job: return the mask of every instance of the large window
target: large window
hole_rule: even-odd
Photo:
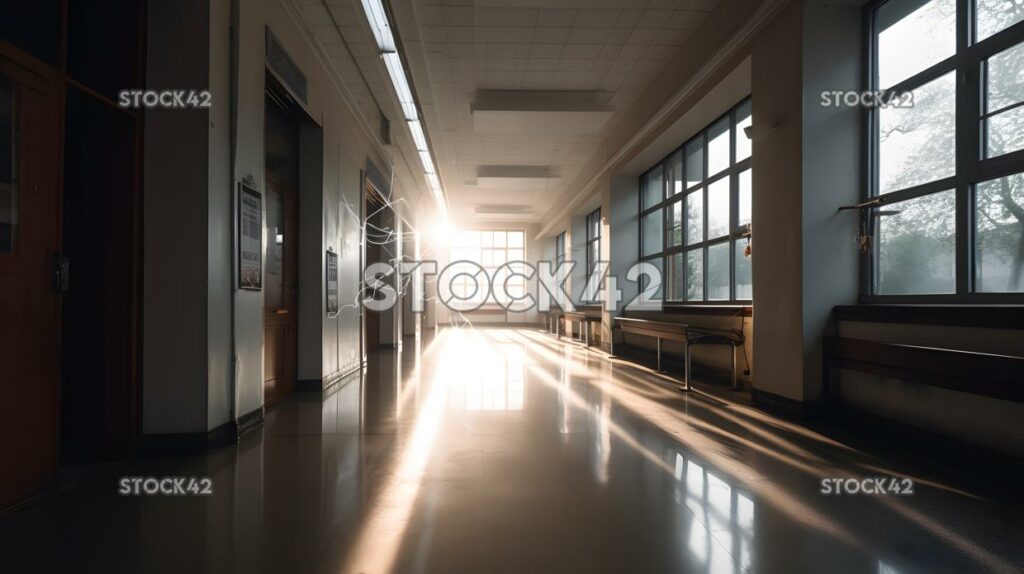
[[[524,254],[525,244],[524,232],[516,230],[509,231],[467,230],[459,233],[449,251],[450,263],[469,262],[460,265],[459,270],[452,280],[452,293],[457,299],[466,303],[501,303],[505,305],[511,302],[506,297],[499,297],[499,284],[505,284],[508,295],[515,298],[523,297],[526,292],[526,279],[521,275],[509,273],[509,267],[522,272],[524,268],[520,264],[525,261]],[[485,271],[493,287],[490,298],[484,301],[484,289],[477,289],[477,282],[472,275],[480,270],[477,265]],[[508,268],[500,269],[507,263],[512,263]]]
[[[871,195],[875,201],[863,214],[865,230],[873,237],[871,249],[865,251],[866,289],[872,301],[918,300],[983,302],[1019,298],[1024,289],[1024,85],[1024,4],[999,0],[888,0],[869,7],[872,24],[871,88],[895,94],[912,94],[912,107],[879,107],[869,111],[869,178]]]
[[[600,240],[601,238],[601,210],[598,208],[587,216],[586,221],[586,252],[587,274],[588,278],[593,273],[597,263],[601,260]]]
[[[664,270],[664,300],[675,302],[698,303],[746,302],[752,299],[751,263],[747,249],[750,233],[752,188],[751,167],[751,143],[742,129],[751,125],[751,106],[748,98],[640,177],[640,260],[653,262]]]
[[[566,232],[563,232],[558,235],[555,240],[555,266],[556,268],[564,262],[566,258]]]

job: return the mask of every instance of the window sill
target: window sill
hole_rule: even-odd
[[[839,321],[851,321],[972,327],[982,327],[1020,330],[1024,328],[1024,305],[928,304],[860,304],[834,307],[834,316]]]
[[[701,315],[718,316],[752,316],[753,312],[753,306],[745,304],[696,304],[674,303],[663,303],[663,312],[675,314]]]

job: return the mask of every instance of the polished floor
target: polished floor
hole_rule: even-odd
[[[298,397],[271,410],[263,427],[244,436],[239,444],[203,455],[150,459],[116,467],[0,521],[0,572],[426,572],[435,573],[862,572],[1018,572],[1024,564],[1024,523],[1015,486],[972,478],[971,470],[913,461],[910,455],[895,466],[888,458],[746,407],[742,397],[711,389],[683,395],[649,371],[530,329],[464,329],[447,329],[428,340],[375,356],[369,371],[322,400]],[[209,476],[214,494],[208,496],[120,496],[117,482],[120,476]],[[905,476],[915,481],[913,495],[823,495],[821,478]]]

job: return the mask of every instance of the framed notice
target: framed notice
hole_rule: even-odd
[[[325,275],[326,281],[326,312],[329,317],[336,317],[339,312],[338,281],[338,258],[336,253],[332,250],[328,249],[326,253],[326,271]]]
[[[237,239],[238,251],[238,289],[258,290],[262,288],[262,246],[263,226],[262,195],[249,183],[242,181],[239,185],[238,212],[238,235]]]

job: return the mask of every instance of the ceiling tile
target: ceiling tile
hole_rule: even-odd
[[[556,43],[560,44],[564,43],[568,40],[571,29],[569,28],[535,28],[533,39],[534,43]]]

